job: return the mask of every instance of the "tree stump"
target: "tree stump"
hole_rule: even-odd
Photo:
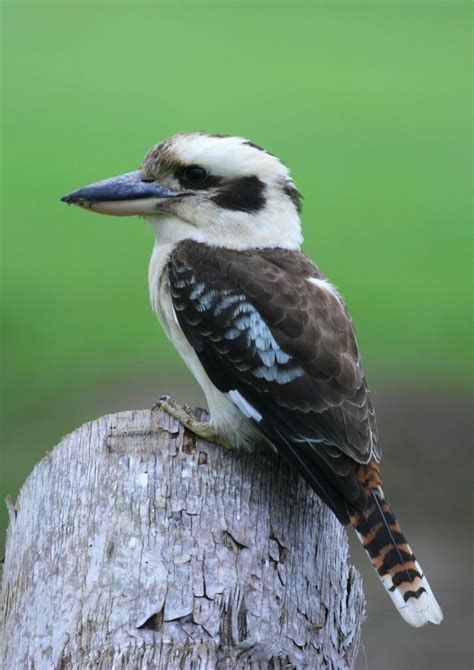
[[[238,454],[197,439],[161,409],[124,412],[100,418],[74,431],[37,465],[25,483],[15,506],[10,503],[10,521],[3,578],[0,663],[3,670],[104,670],[266,668],[350,669],[355,666],[365,608],[361,577],[348,563],[347,535],[334,516],[287,463],[268,449],[259,448],[252,453]]]

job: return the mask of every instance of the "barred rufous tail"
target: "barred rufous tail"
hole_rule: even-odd
[[[415,627],[420,627],[429,622],[438,624],[443,620],[443,615],[419,564],[416,560],[412,550],[400,528],[399,524],[383,494],[377,465],[373,462],[360,468],[360,480],[366,479],[362,482],[367,493],[367,507],[363,510],[350,510],[351,522],[375,569],[397,609],[406,622]]]

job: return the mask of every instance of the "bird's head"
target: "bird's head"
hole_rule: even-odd
[[[287,168],[280,160],[260,147],[242,138],[194,132],[178,134],[154,146],[147,154],[139,170],[83,187],[63,197],[64,202],[78,205],[96,212],[114,215],[141,215],[153,224],[158,239],[173,243],[187,237],[213,245],[236,248],[280,246],[297,249],[301,243],[300,210],[300,197]]]

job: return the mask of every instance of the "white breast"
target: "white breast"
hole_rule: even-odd
[[[157,240],[154,247],[149,266],[149,288],[152,307],[156,314],[168,338],[175,347],[203,390],[207,401],[212,423],[217,431],[231,444],[237,448],[241,447],[252,449],[259,434],[257,428],[242,412],[236,405],[230,394],[223,393],[216,388],[209,378],[193,349],[184,335],[177,320],[170,293],[167,265],[174,244],[164,244]]]

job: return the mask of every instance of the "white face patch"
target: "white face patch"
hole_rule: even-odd
[[[158,240],[166,238],[166,242],[176,243],[187,238],[202,241],[211,246],[222,246],[230,249],[273,248],[299,249],[302,242],[301,225],[297,200],[291,193],[295,188],[288,170],[277,158],[240,137],[222,137],[198,133],[182,133],[174,136],[151,151],[164,152],[167,163],[184,167],[197,166],[205,169],[216,181],[208,187],[190,190],[189,196],[170,201],[168,215],[157,212],[155,216],[146,216],[155,229]],[[174,177],[169,182],[165,173],[163,185],[175,190],[179,185]],[[181,225],[170,227],[166,226],[171,218],[179,219]]]

